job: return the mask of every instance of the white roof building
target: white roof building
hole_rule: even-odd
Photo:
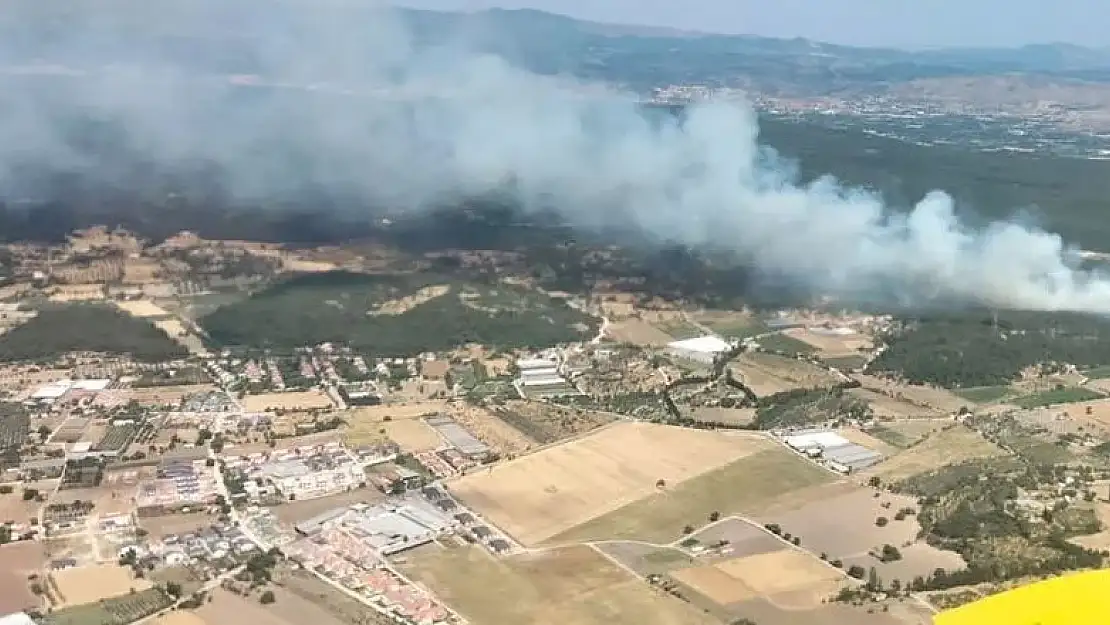
[[[39,400],[50,401],[58,399],[71,389],[74,383],[70,380],[62,380],[44,385],[34,392],[31,396],[32,399]]]
[[[668,344],[668,348],[678,349],[711,354],[726,352],[732,347],[728,342],[716,336],[709,335],[672,342]]]
[[[16,612],[0,617],[0,625],[36,625],[34,620],[24,612]]]
[[[787,445],[795,449],[802,451],[813,449],[820,449],[822,450],[847,445],[851,442],[833,431],[819,431],[817,432],[809,432],[788,436],[784,439]]]

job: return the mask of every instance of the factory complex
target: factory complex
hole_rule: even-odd
[[[848,474],[868,468],[881,461],[883,457],[880,453],[850,441],[833,431],[822,429],[813,429],[794,432],[782,436],[782,440],[788,447],[813,459],[818,460],[830,468],[841,473]]]

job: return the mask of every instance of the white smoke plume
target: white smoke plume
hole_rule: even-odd
[[[300,185],[341,189],[399,210],[421,210],[438,203],[512,185],[525,208],[552,206],[584,228],[624,217],[663,239],[737,250],[770,272],[831,293],[857,293],[892,285],[919,298],[938,298],[1025,309],[1110,313],[1110,279],[1077,268],[1075,253],[1056,235],[1006,222],[973,231],[956,217],[951,199],[940,191],[926,196],[908,214],[889,211],[877,196],[825,179],[803,186],[759,147],[756,117],[749,108],[714,102],[693,107],[682,120],[647,120],[631,95],[565,78],[534,75],[498,58],[472,52],[465,32],[433,42],[415,43],[403,21],[386,8],[368,3],[295,0],[190,0],[144,3],[133,0],[55,0],[43,3],[22,1],[0,18],[0,72],[68,75],[45,94],[6,90],[0,97],[0,185],[15,184],[20,164],[30,159],[88,171],[98,165],[71,147],[63,123],[78,114],[112,122],[126,131],[130,149],[157,163],[214,162],[243,197],[270,197]],[[343,97],[289,100],[235,86],[235,82],[261,83]],[[109,26],[136,37],[104,36]]]

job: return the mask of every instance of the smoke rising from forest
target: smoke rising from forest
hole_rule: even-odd
[[[1075,255],[1053,234],[1006,222],[972,230],[955,216],[952,199],[939,191],[926,196],[908,213],[888,210],[877,196],[824,179],[800,186],[787,166],[759,146],[757,120],[751,109],[738,104],[710,103],[689,108],[681,120],[646,116],[628,94],[562,77],[538,76],[467,45],[479,33],[463,32],[419,42],[400,15],[366,2],[271,0],[161,2],[62,0],[48,3],[20,2],[0,16],[0,80],[27,80],[32,87],[0,91],[0,184],[8,195],[23,184],[21,172],[36,164],[105,176],[123,176],[86,149],[87,119],[126,138],[124,152],[164,167],[214,166],[237,197],[268,198],[308,188],[324,189],[399,210],[416,211],[497,190],[511,189],[526,210],[554,208],[574,224],[589,228],[627,219],[663,240],[735,250],[768,272],[831,294],[901,293],[913,301],[939,299],[1036,310],[1110,311],[1110,278],[1077,269]],[[247,89],[234,84],[262,82],[271,89]],[[279,96],[292,91],[320,96],[292,99]]]

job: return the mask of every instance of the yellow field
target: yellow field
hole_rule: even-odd
[[[617,566],[589,547],[579,546],[534,555],[494,558],[481,548],[472,546],[446,549],[431,545],[408,552],[399,565],[407,575],[430,589],[474,625],[712,625],[719,622],[687,603],[657,591]]]
[[[269,393],[257,395],[248,395],[242,398],[241,403],[246,412],[261,412],[278,409],[293,410],[302,410],[328,408],[332,406],[331,401],[324,392],[318,389],[283,393]]]
[[[572,441],[458,479],[448,485],[451,491],[503,529],[525,544],[535,544],[656,492],[658,480],[675,485],[758,451],[774,447],[774,443],[755,436],[731,436],[718,433],[643,423],[624,422]]]
[[[978,601],[940,613],[935,618],[936,625],[1070,625],[1104,623],[1110,622],[1110,604],[1106,600],[1106,590],[1110,585],[1110,571],[1102,570],[1069,574],[1024,586],[984,598]]]
[[[444,445],[444,441],[436,431],[418,418],[409,418],[393,420],[386,422],[355,416],[351,417],[344,415],[347,425],[342,428],[343,439],[346,444],[354,447],[384,442],[386,438],[396,443],[406,452],[434,450]]]
[[[176,610],[165,614],[153,620],[151,625],[208,625],[205,620],[193,612],[182,610]]]
[[[368,406],[353,408],[343,414],[350,415],[352,420],[367,420],[375,422],[381,422],[388,418],[392,420],[409,419],[437,414],[446,410],[446,401],[417,401],[403,404],[386,404],[374,406]]]
[[[923,407],[885,395],[876,391],[860,388],[854,388],[847,391],[851,395],[868,403],[876,417],[881,418],[899,419],[916,418],[930,418],[942,415],[942,411],[936,409]]]
[[[784,331],[783,334],[802,341],[818,349],[823,356],[830,357],[855,355],[859,354],[860,350],[869,349],[873,346],[873,339],[867,335],[856,333],[844,335],[827,334],[815,332],[807,328],[791,328]]]
[[[123,311],[131,315],[138,317],[152,317],[165,316],[169,314],[168,312],[148,300],[132,300],[130,301],[115,301],[114,304]]]
[[[874,467],[863,472],[869,475],[878,475],[889,481],[899,480],[948,465],[955,464],[970,460],[995,457],[1005,455],[1005,451],[985,439],[977,433],[960,424],[948,430],[935,433],[920,443],[889,458]]]
[[[735,558],[711,565],[682,569],[669,573],[672,577],[721,606],[725,606],[761,597],[781,609],[796,610],[811,609],[820,606],[823,601],[835,593],[846,582],[841,574],[811,555],[798,550],[786,549],[779,551]]]
[[[615,341],[637,345],[656,346],[664,346],[675,339],[647,321],[632,318],[612,323],[607,329],[607,334]]]
[[[92,565],[56,571],[50,574],[59,602],[55,607],[65,607],[95,602],[107,598],[114,597],[130,593],[133,589],[137,592],[151,588],[152,584],[148,579],[134,579],[131,569],[113,565]]]

